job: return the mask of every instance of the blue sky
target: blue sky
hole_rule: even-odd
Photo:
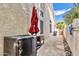
[[[53,4],[54,8],[55,19],[57,22],[64,21],[64,19],[63,15],[67,12],[71,10],[74,6],[73,7],[73,3],[55,3]]]

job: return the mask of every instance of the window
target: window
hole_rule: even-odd
[[[51,25],[52,21],[50,19],[50,25],[49,23],[50,29],[50,34],[52,31],[52,23]]]
[[[42,9],[46,7],[45,6],[43,2],[40,6]]]
[[[43,18],[44,16],[44,15],[43,11],[40,11],[40,14]]]
[[[44,21],[40,20],[40,34],[43,34],[43,22]]]
[[[52,31],[52,25],[50,23],[50,34]]]
[[[52,23],[51,19],[50,22],[51,23]]]

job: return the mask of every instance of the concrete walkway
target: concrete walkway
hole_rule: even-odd
[[[63,39],[62,41],[62,36],[50,36],[47,40],[46,38],[44,45],[43,44],[39,50],[38,48],[37,55],[38,56],[65,56],[64,48]]]

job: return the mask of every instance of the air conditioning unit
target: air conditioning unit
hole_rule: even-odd
[[[36,41],[37,41],[35,36],[23,35],[17,35],[15,36],[10,36],[4,37],[4,56],[35,56],[37,52],[36,49],[36,45],[37,47]]]

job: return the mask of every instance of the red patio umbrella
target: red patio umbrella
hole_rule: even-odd
[[[34,5],[32,12],[31,25],[29,31],[33,36],[34,32],[36,34],[39,32],[38,23],[37,10],[36,10]]]

